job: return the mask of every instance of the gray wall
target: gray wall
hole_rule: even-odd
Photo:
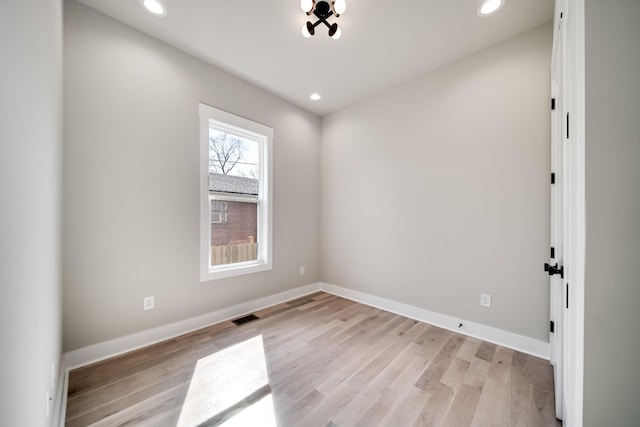
[[[56,378],[62,350],[60,256],[60,225],[62,120],[62,5],[60,0],[11,0],[0,2],[0,192],[2,199],[0,213],[0,341],[0,426],[49,426],[46,411],[46,394],[51,382],[51,365],[53,361]]]
[[[587,0],[585,5],[586,23],[586,248],[584,426],[637,426],[640,419],[640,399],[637,391],[640,380],[640,336],[638,332],[640,325],[640,163],[640,86],[637,81],[640,74],[640,3],[636,0],[599,1]]]
[[[73,1],[65,2],[65,65],[64,286],[64,349],[70,350],[188,318],[318,281],[320,277],[320,182],[319,147],[320,121],[317,117],[182,52]],[[274,254],[272,271],[204,283],[199,282],[199,130],[198,101],[274,128]],[[143,296],[155,295],[156,309],[143,312]],[[306,265],[306,275],[299,276],[300,265]]]
[[[549,299],[548,280],[541,267],[548,258],[549,222],[550,61],[553,29],[548,24],[323,119],[322,140],[322,277],[323,281],[535,338],[548,342]],[[493,294],[493,308],[479,307],[480,293]]]

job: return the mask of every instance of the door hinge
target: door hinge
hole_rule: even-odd
[[[553,266],[545,262],[544,267],[544,271],[548,272],[549,276],[559,274],[561,278],[564,278],[563,273],[563,267],[558,265],[558,263],[557,263]]]
[[[556,182],[556,175],[555,173],[551,173],[551,184],[555,184]]]
[[[566,286],[566,309],[570,308],[569,307],[569,283],[567,283]]]
[[[555,326],[554,321],[550,321],[550,332],[553,333],[555,332]]]
[[[556,100],[557,99],[553,98],[551,100],[551,110],[555,110],[556,108]]]
[[[570,137],[569,131],[570,121],[570,116],[568,112],[566,114],[566,139],[569,139]]]
[[[555,249],[556,248],[552,247],[550,249],[550,258],[553,259],[555,258]]]

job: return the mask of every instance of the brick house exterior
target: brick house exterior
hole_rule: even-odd
[[[257,205],[253,203],[230,201],[211,200],[211,245],[215,246],[257,242]],[[209,173],[209,194],[231,195],[258,195],[258,181],[255,179],[230,175]]]

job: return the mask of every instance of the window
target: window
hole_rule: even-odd
[[[227,222],[228,214],[227,202],[219,200],[211,199],[211,224],[221,224]]]
[[[205,105],[200,103],[201,176],[201,281],[205,281],[268,270],[272,267],[272,207],[271,160],[273,129],[238,116]]]

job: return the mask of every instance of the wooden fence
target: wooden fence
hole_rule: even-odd
[[[211,265],[213,266],[255,260],[257,259],[257,243],[244,243],[246,244],[223,245],[211,247]]]

